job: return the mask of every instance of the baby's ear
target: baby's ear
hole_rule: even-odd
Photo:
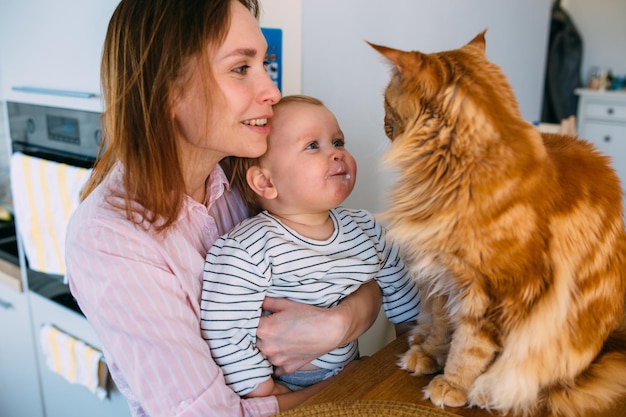
[[[248,169],[246,177],[247,183],[254,192],[262,198],[268,200],[275,199],[277,196],[277,191],[272,182],[268,172],[257,164]]]

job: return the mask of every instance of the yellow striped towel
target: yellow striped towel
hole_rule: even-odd
[[[22,240],[25,253],[31,269],[46,273],[64,275],[66,271],[64,258],[66,229],[69,218],[80,202],[79,194],[90,174],[91,170],[29,156],[17,152],[11,155],[10,166],[11,190],[17,226]]]
[[[107,389],[108,369],[103,360],[103,356],[100,351],[69,335],[50,324],[44,324],[40,331],[40,340],[43,354],[49,369],[65,378],[68,382],[85,386],[101,400],[107,397],[108,393]]]

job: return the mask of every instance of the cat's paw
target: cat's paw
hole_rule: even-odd
[[[431,326],[430,324],[426,324],[422,323],[413,327],[409,333],[408,340],[409,346],[416,345],[420,345],[424,343],[428,338],[430,334]]]
[[[410,334],[408,338],[409,346],[418,345],[420,345],[426,341],[427,335],[422,333],[413,333],[415,334]]]
[[[442,408],[445,406],[450,407],[461,407],[467,404],[468,399],[466,390],[449,382],[444,375],[438,375],[432,379],[428,386],[424,391],[425,397],[430,399],[433,404]]]
[[[402,355],[398,363],[398,365],[401,369],[409,371],[416,375],[420,375],[433,374],[441,371],[441,367],[434,358],[425,352],[420,345],[412,345],[406,353]]]

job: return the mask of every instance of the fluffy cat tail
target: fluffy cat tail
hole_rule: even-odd
[[[558,387],[554,387],[548,394],[546,400],[550,413],[556,416],[569,417],[582,416],[590,412],[604,410],[626,396],[626,330],[617,330],[606,341],[603,349],[598,356],[582,374],[577,377],[573,384],[564,384]]]

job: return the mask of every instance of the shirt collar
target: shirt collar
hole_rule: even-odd
[[[209,176],[207,180],[207,184],[205,200],[205,206],[210,209],[217,199],[219,199],[230,187],[228,179],[220,164],[217,164]]]

